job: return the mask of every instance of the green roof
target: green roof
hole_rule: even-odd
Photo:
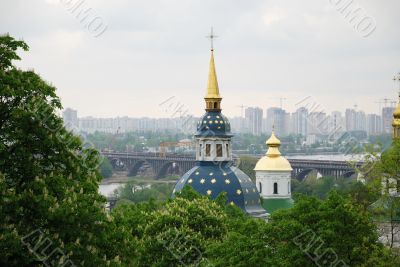
[[[287,209],[293,207],[294,203],[293,199],[289,198],[278,198],[274,199],[263,199],[262,202],[262,207],[270,214],[277,210],[282,209]]]

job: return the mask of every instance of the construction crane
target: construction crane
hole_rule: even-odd
[[[397,102],[392,99],[386,98],[382,98],[384,99],[380,99],[377,101],[374,102],[378,104],[379,104],[379,112],[383,111],[382,110],[382,105],[383,103],[384,107],[387,107],[388,104],[390,104],[390,106],[394,106],[396,103]]]
[[[290,98],[280,97],[276,97],[271,99],[279,99],[280,107],[282,110],[283,108],[283,104],[284,100],[288,100]]]
[[[244,108],[247,108],[249,106],[245,106],[242,104],[243,105],[235,106],[241,108],[241,117],[243,117],[243,112]]]

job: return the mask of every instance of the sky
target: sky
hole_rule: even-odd
[[[217,37],[215,41],[215,61],[222,102],[223,113],[228,116],[239,116],[243,106],[257,106],[263,109],[280,106],[292,113],[303,104],[317,106],[320,111],[329,112],[353,107],[371,113],[378,113],[382,98],[396,99],[397,87],[392,80],[393,76],[400,71],[400,15],[400,0],[251,0],[141,0],[0,0],[0,33],[8,33],[16,38],[25,40],[30,47],[30,52],[21,52],[22,61],[15,64],[22,69],[34,69],[44,79],[55,86],[64,106],[78,110],[78,116],[111,117],[121,116],[140,117],[175,117],[174,106],[199,117],[204,111],[204,97],[206,88],[210,53],[210,41],[206,38],[212,25]]]

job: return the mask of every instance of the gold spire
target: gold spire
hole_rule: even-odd
[[[213,49],[211,49],[211,56],[209,68],[207,91],[205,98],[204,97],[206,104],[206,111],[221,111],[221,109],[220,104],[222,99],[219,93],[219,89],[216,72],[214,60],[214,56]]]
[[[211,55],[209,67],[208,83],[207,88],[207,93],[205,97],[206,98],[221,98],[219,94],[219,89],[216,72],[215,67],[214,58],[214,54],[212,49],[211,51]]]

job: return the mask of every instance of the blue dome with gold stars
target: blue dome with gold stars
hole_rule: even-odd
[[[221,192],[226,192],[227,204],[238,206],[247,213],[255,217],[260,217],[264,216],[266,212],[260,205],[260,196],[255,186],[249,177],[237,167],[233,166],[231,162],[227,162],[216,164],[213,162],[198,162],[198,164],[182,176],[180,180],[177,183],[173,191],[174,194],[182,190],[187,185],[191,186],[194,190],[203,195],[209,196],[213,199],[217,197]]]
[[[233,136],[230,132],[230,123],[228,119],[223,115],[222,115],[220,111],[207,111],[200,119],[197,124],[197,131],[195,135],[196,137],[203,136],[217,136],[221,137],[228,136]]]
[[[173,191],[173,196],[180,191],[186,186],[190,186],[200,194],[208,196],[213,199],[222,193],[226,193],[227,202],[231,205],[235,205],[239,207],[244,211],[254,217],[263,217],[267,216],[266,211],[261,207],[260,196],[256,187],[248,176],[238,168],[233,165],[232,154],[231,129],[229,121],[225,116],[221,114],[221,102],[222,98],[219,93],[219,90],[215,68],[213,50],[211,50],[211,56],[207,89],[207,93],[204,99],[206,103],[206,112],[198,122],[195,136],[196,140],[196,165],[179,179]]]

